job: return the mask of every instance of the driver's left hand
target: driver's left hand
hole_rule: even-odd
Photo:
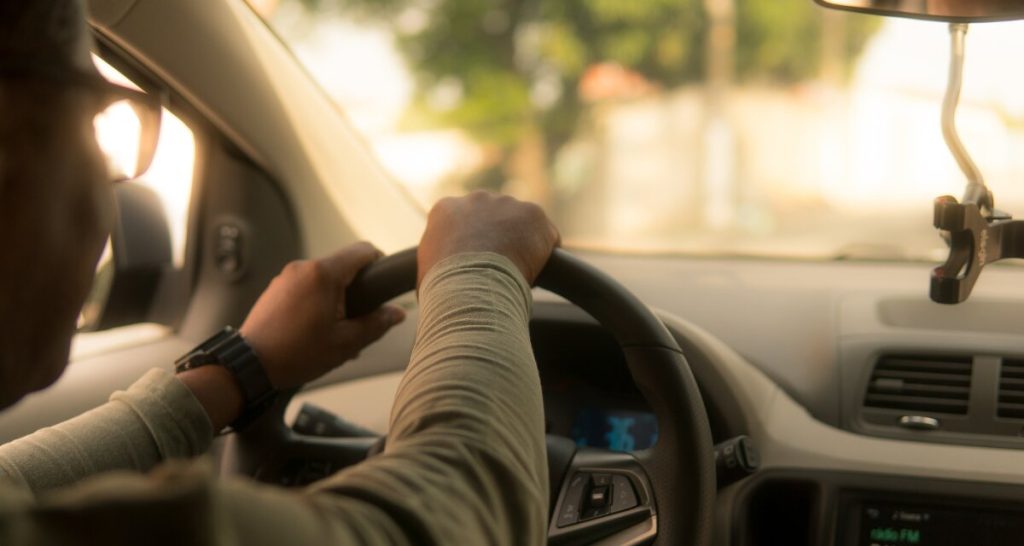
[[[371,243],[361,242],[344,248],[332,255],[318,260],[302,260],[289,263],[261,295],[241,327],[240,332],[260,358],[274,387],[278,389],[292,388],[313,380],[359,354],[363,348],[380,338],[393,326],[403,321],[406,314],[398,307],[384,306],[362,317],[352,318],[345,317],[345,290],[360,270],[382,256]]]

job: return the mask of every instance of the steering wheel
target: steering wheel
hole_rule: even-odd
[[[549,515],[549,544],[603,541],[615,544],[645,543],[702,545],[710,543],[712,512],[716,490],[712,444],[708,421],[697,385],[677,342],[657,317],[631,293],[607,275],[561,249],[556,249],[537,280],[537,285],[567,299],[597,320],[619,343],[636,386],[657,418],[658,438],[653,448],[627,453],[577,447],[570,439],[548,436],[548,453],[552,498]],[[224,471],[246,474],[260,480],[287,485],[301,485],[364,459],[377,440],[373,438],[325,438],[297,434],[284,425],[284,412],[292,393],[284,394],[266,414],[245,430],[228,438],[222,460]],[[347,316],[359,316],[416,287],[416,251],[415,247],[379,260],[362,271],[347,290]]]

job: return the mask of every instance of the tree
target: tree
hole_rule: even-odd
[[[474,184],[496,189],[508,178],[528,179],[532,199],[547,202],[547,162],[576,131],[583,108],[577,89],[588,69],[601,63],[615,63],[665,89],[704,78],[706,19],[700,0],[303,0],[308,7],[320,8],[329,3],[349,16],[363,17],[391,25],[417,80],[418,97],[406,120],[409,127],[457,126],[469,132],[482,144],[497,149],[495,170],[481,174]],[[821,63],[822,11],[809,0],[735,0],[737,37],[735,77],[787,83],[814,77]],[[865,17],[847,16],[850,22],[845,34],[847,64],[854,58],[875,26]]]

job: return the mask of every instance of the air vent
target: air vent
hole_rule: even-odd
[[[875,366],[868,387],[864,403],[867,407],[908,411],[960,415],[967,415],[972,363],[972,357],[889,355],[880,357]],[[1022,389],[1019,394],[1024,402],[1024,362],[1022,362],[1020,381]],[[1021,403],[1021,416],[1024,417],[1024,403]]]
[[[998,416],[1007,418],[1024,419],[1024,360],[1014,359],[1005,359],[1002,363],[1000,375],[998,402]]]

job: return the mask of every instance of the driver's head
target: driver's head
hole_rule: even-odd
[[[11,404],[26,394],[51,384],[65,368],[77,317],[92,282],[93,272],[112,223],[113,199],[107,168],[94,136],[93,119],[101,106],[96,88],[76,83],[96,74],[90,55],[91,39],[80,0],[3,0],[0,4],[0,408]]]

